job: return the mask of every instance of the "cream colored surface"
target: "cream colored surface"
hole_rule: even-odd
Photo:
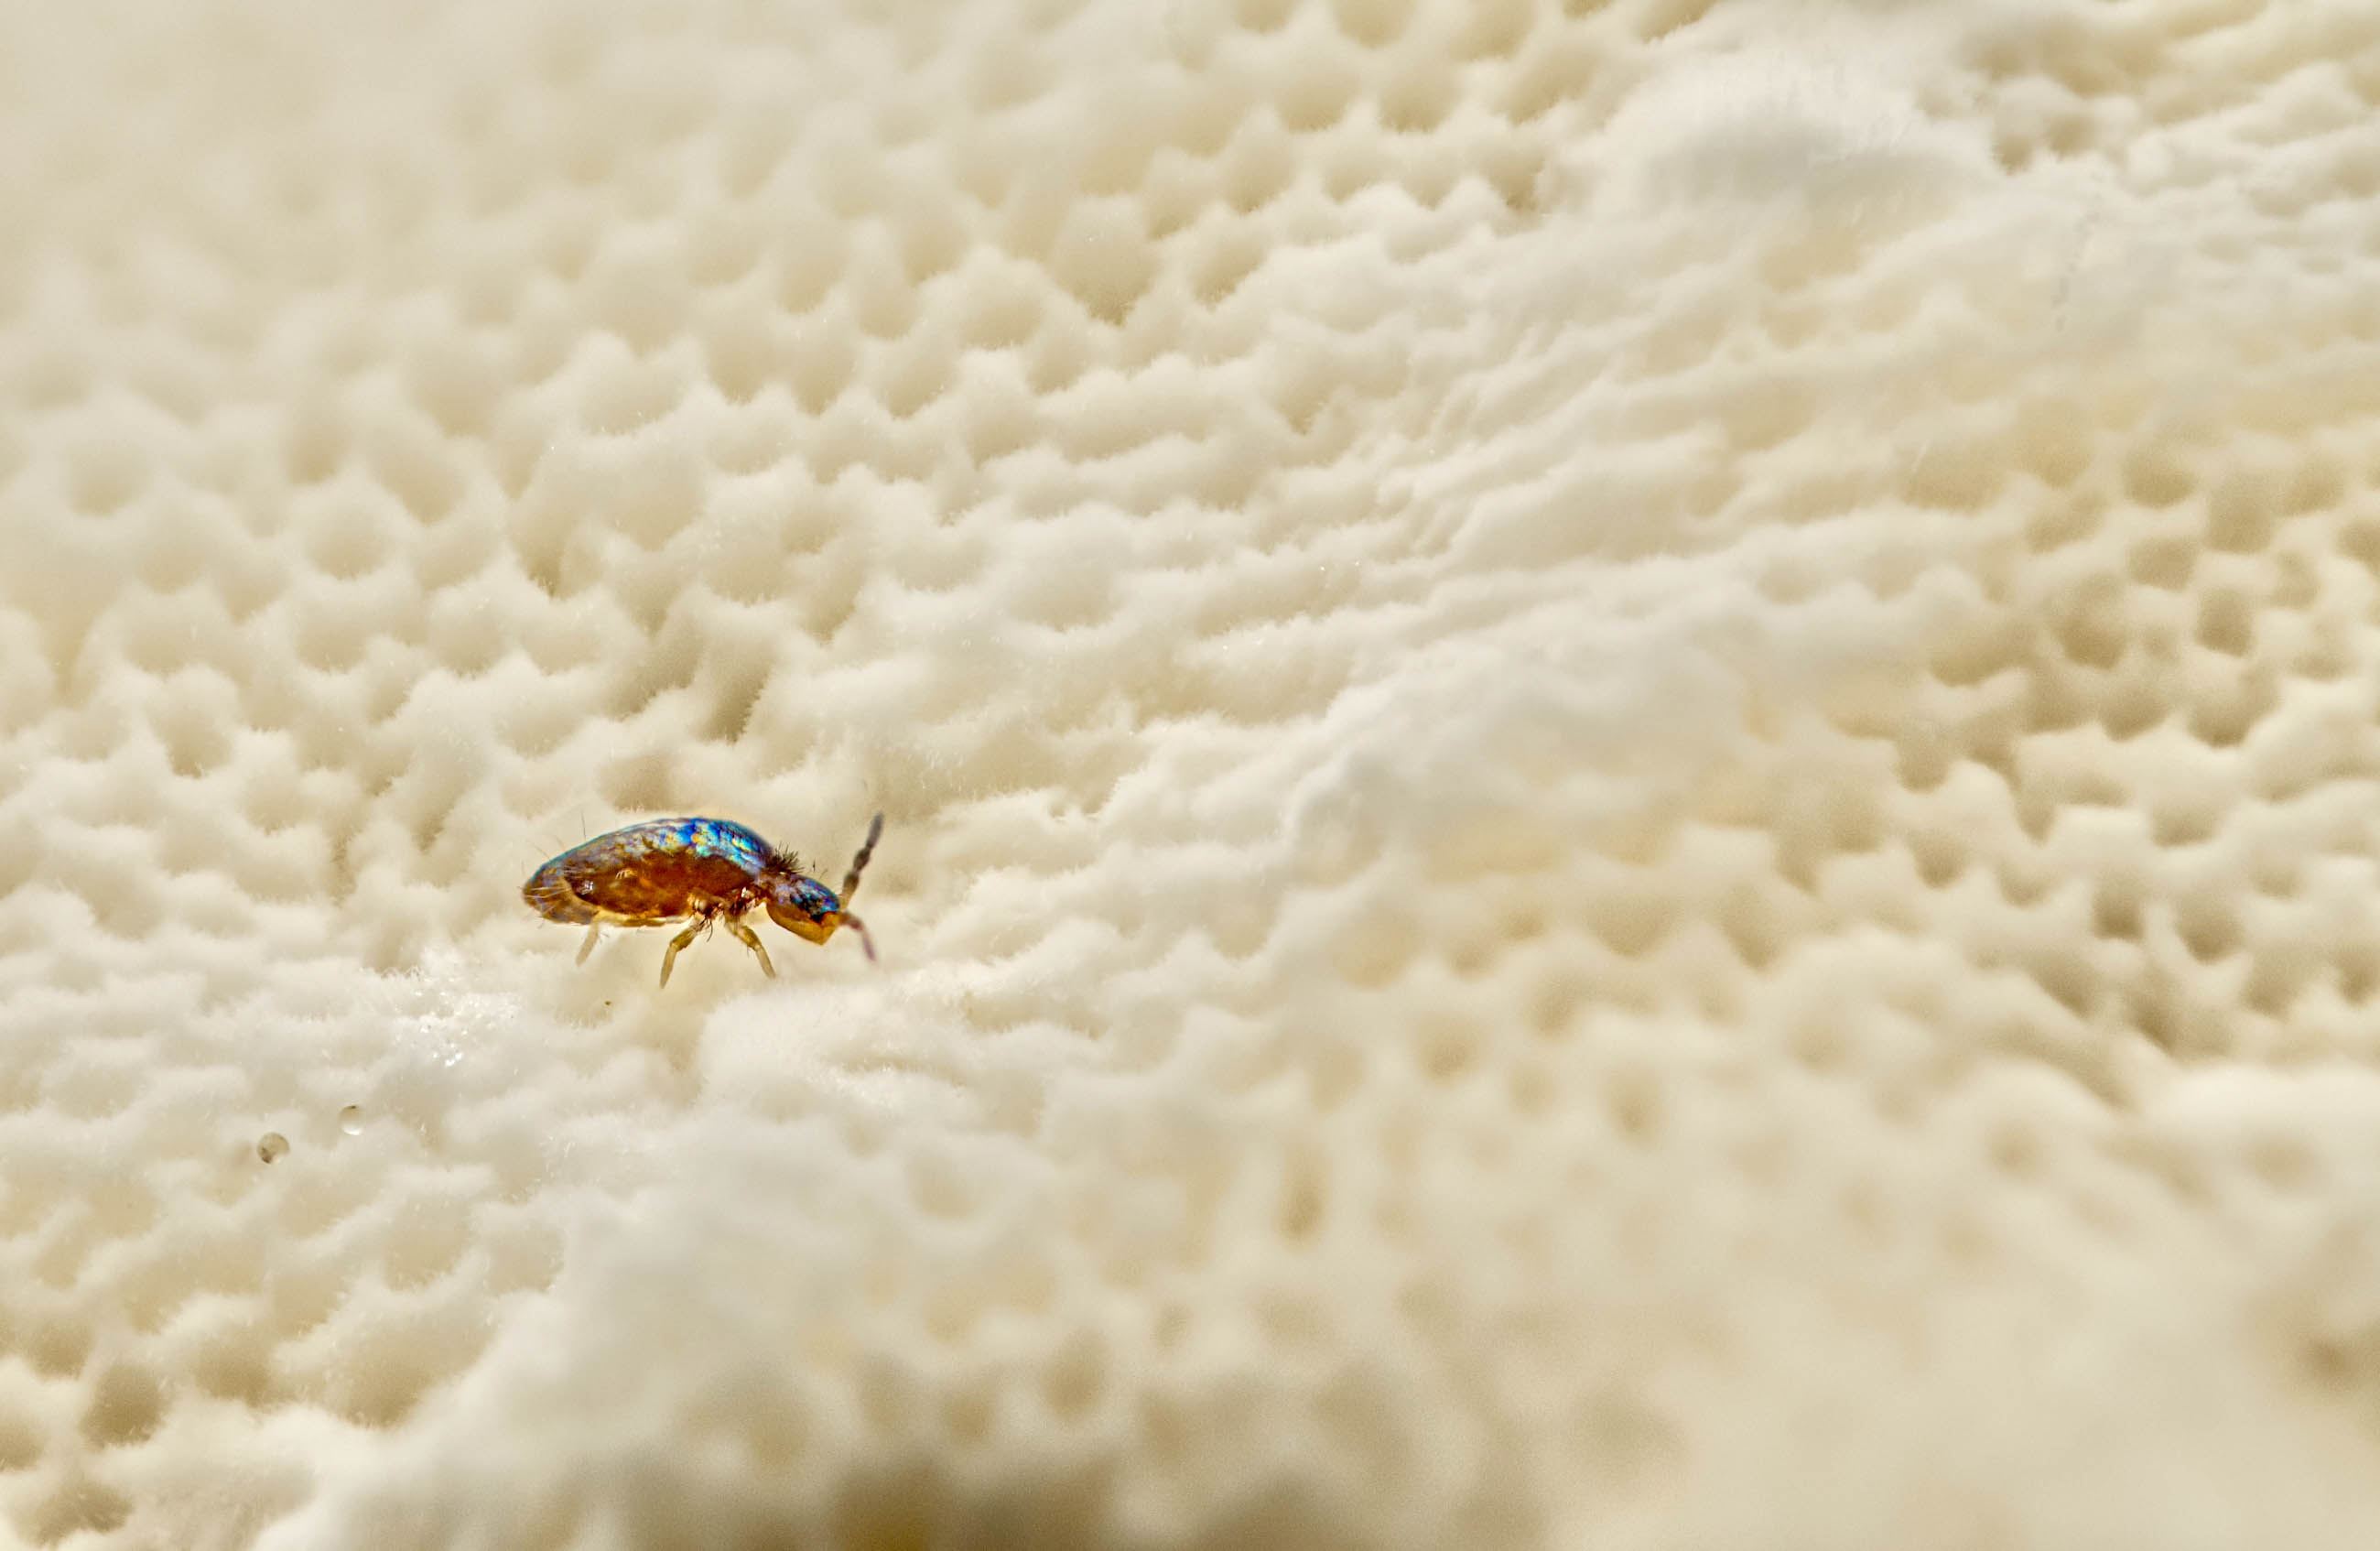
[[[421,6],[203,2],[12,9],[0,41],[0,1539],[73,1547],[1398,1546],[1666,1548],[2371,1547],[2380,1514],[2380,12],[2356,3],[1533,4],[1497,0]],[[653,992],[661,935],[612,936],[587,966],[516,894],[541,857],[629,817],[705,812],[748,821],[835,874],[876,807],[889,812],[867,909],[886,962],[771,936],[779,982],[719,935]]]

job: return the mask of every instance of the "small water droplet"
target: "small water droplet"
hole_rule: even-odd
[[[359,1134],[363,1128],[363,1117],[359,1106],[351,1105],[342,1108],[337,1117],[342,1132],[350,1136]]]
[[[288,1152],[289,1144],[285,1138],[278,1132],[267,1132],[257,1142],[257,1153],[261,1162],[269,1165]]]

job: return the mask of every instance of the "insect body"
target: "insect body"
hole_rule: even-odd
[[[822,944],[842,925],[856,930],[871,961],[876,956],[865,924],[846,909],[882,828],[883,818],[878,813],[837,892],[801,873],[795,857],[771,849],[756,832],[730,821],[696,817],[645,822],[601,835],[543,863],[523,887],[525,900],[547,920],[589,926],[577,961],[584,963],[604,924],[640,928],[691,918],[691,923],[670,942],[662,963],[660,983],[666,986],[677,953],[719,921],[757,956],[766,975],[775,971],[759,939],[740,918],[759,906],[780,926],[812,943]]]

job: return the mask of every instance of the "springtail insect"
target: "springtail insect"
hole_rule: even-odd
[[[808,941],[822,945],[842,926],[856,932],[871,962],[877,957],[865,924],[846,909],[883,827],[879,812],[836,892],[802,873],[796,857],[771,848],[755,831],[730,821],[698,817],[648,821],[606,833],[557,856],[540,866],[522,888],[526,902],[546,919],[589,928],[577,959],[583,965],[604,925],[642,928],[693,918],[669,944],[661,965],[660,983],[666,987],[676,955],[716,922],[722,922],[758,959],[766,975],[776,975],[764,946],[742,917],[759,906],[781,927]]]

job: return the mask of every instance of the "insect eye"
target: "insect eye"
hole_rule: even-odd
[[[790,912],[812,923],[821,922],[838,910],[839,902],[834,896],[810,880],[803,879],[780,893],[779,903]]]

